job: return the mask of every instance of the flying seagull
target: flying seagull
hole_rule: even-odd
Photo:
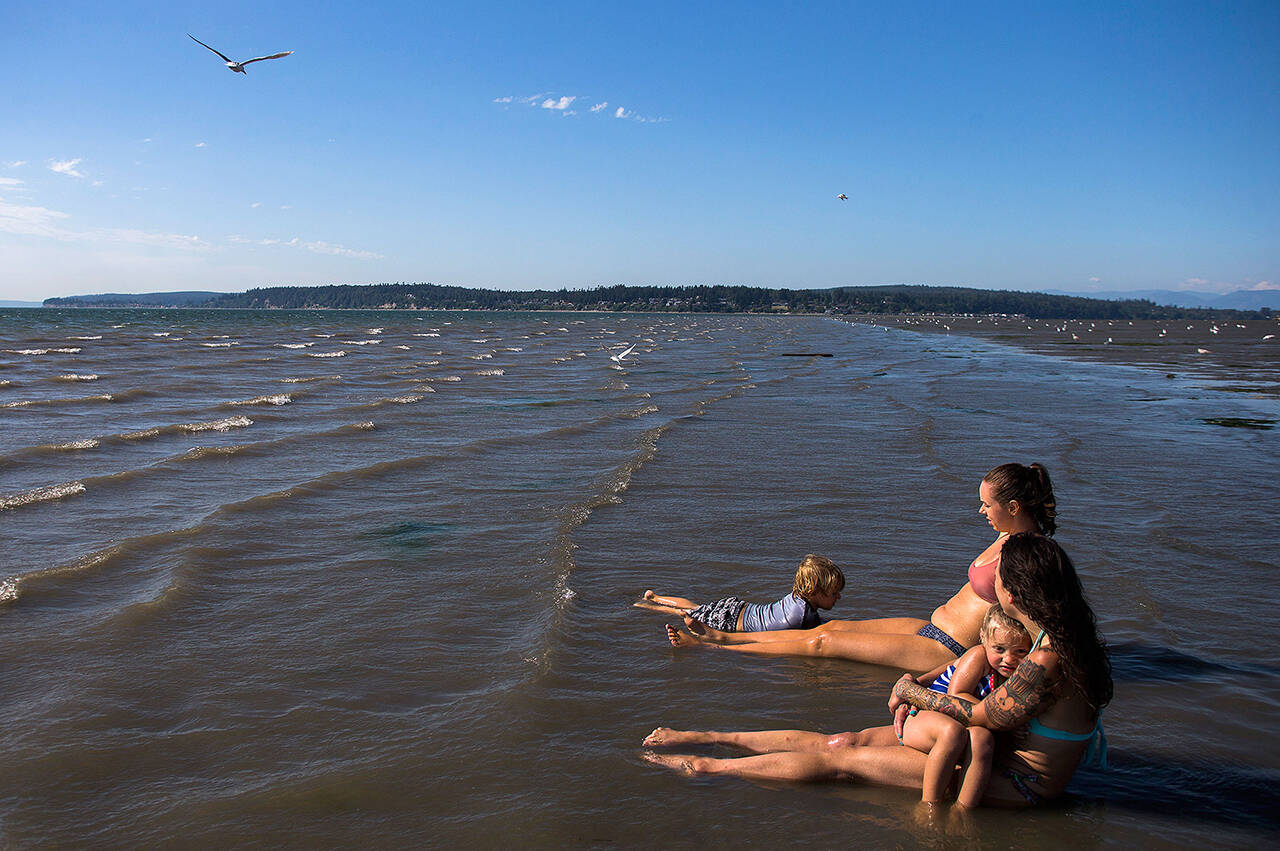
[[[636,344],[632,344],[619,354],[610,354],[610,359],[616,363],[622,364],[626,357],[631,354],[636,347]]]
[[[848,196],[846,194],[842,193],[837,196],[838,200],[846,201],[848,200]]]
[[[258,57],[239,62],[230,59],[226,56],[215,49],[197,39],[192,35],[188,33],[189,37],[197,43],[205,47],[223,59],[226,65],[231,71],[246,74],[245,66],[250,63],[264,60],[280,58],[290,55],[294,51],[287,51],[266,56]]]

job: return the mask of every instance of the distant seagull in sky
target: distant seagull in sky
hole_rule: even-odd
[[[197,39],[192,35],[188,33],[189,37],[194,41],[210,50],[223,59],[226,65],[231,71],[246,74],[244,66],[254,62],[285,57],[293,53],[293,51],[287,51],[266,56],[258,57],[240,62],[234,61],[215,49]]]
[[[842,193],[837,196],[838,200],[846,201],[848,200],[848,196],[846,194]]]

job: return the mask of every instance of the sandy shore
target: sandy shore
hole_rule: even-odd
[[[1046,320],[1012,316],[873,315],[842,317],[847,321],[875,326],[972,337],[1013,345],[1038,353],[1094,361],[1125,364],[1161,371],[1173,377],[1198,377],[1236,385],[1218,388],[1280,397],[1280,318],[1265,320],[1222,321],[1190,320]]]

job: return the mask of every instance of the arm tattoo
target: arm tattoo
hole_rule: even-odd
[[[988,720],[992,729],[1009,730],[1027,723],[1036,716],[1048,697],[1051,687],[1047,680],[1045,668],[1029,659],[1024,659],[1011,677],[984,701],[987,711]]]
[[[946,715],[967,726],[971,725],[974,703],[954,695],[947,695],[932,691],[916,683],[900,680],[894,689],[897,696],[919,709],[936,711]]]

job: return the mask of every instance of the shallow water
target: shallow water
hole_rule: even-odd
[[[1,310],[0,323],[0,524],[6,545],[0,762],[0,846],[42,845],[597,845],[814,844],[1064,846],[1167,843],[1253,846],[1276,837],[1280,758],[1268,725],[1280,705],[1280,632],[1275,621],[1277,430],[1221,427],[1215,419],[1280,420],[1274,397],[1229,392],[1229,383],[1033,354],[978,340],[855,326],[824,318],[667,315]],[[725,729],[788,727],[835,731],[881,723],[894,670],[831,660],[765,660],[719,651],[675,651],[664,643],[661,616],[630,607],[645,587],[701,599],[731,593],[762,600],[780,597],[804,552],[832,556],[851,578],[834,616],[926,615],[958,587],[991,533],[976,511],[980,475],[1006,459],[1046,463],[1060,498],[1060,539],[1076,561],[1113,651],[1117,696],[1105,715],[1113,770],[1079,772],[1065,804],[1037,813],[978,812],[967,834],[922,817],[910,792],[839,784],[804,786],[680,778],[642,762],[640,741],[656,724]],[[607,355],[634,342],[637,351],[618,366]]]

